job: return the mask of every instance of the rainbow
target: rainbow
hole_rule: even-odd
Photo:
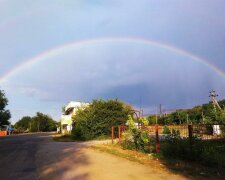
[[[225,72],[214,65],[210,63],[206,60],[194,54],[187,51],[168,44],[163,43],[156,41],[147,39],[130,37],[101,37],[103,38],[99,38],[84,40],[75,41],[55,47],[41,53],[27,60],[25,60],[10,70],[1,77],[0,78],[0,84],[4,83],[6,81],[11,77],[24,70],[34,65],[38,62],[40,62],[56,56],[61,54],[68,50],[73,50],[73,49],[81,47],[85,45],[90,45],[100,43],[109,43],[113,42],[120,43],[130,43],[141,44],[158,48],[165,49],[169,51],[173,52],[182,56],[188,57],[189,59],[202,64],[215,72],[219,75],[225,78]]]

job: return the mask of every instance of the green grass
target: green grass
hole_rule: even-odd
[[[83,140],[72,139],[74,138],[70,135],[55,135],[53,138],[54,141],[61,142],[79,142]],[[107,136],[103,135],[105,136],[100,136],[92,140],[100,140],[98,141],[105,140],[109,140],[112,138],[109,136]]]
[[[103,135],[100,136],[93,139],[94,140],[110,140],[111,138],[111,136]]]
[[[75,140],[69,135],[57,135],[59,136],[54,136],[53,139],[54,141],[61,142],[73,142],[77,141]]]

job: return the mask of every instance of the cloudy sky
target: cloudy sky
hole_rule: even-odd
[[[59,121],[62,107],[71,100],[89,102],[93,99],[102,99],[117,98],[131,104],[138,109],[143,107],[145,114],[154,113],[160,103],[164,109],[189,108],[209,101],[208,92],[213,89],[217,91],[220,99],[225,98],[225,10],[225,0],[219,0],[138,0],[38,0],[0,0],[0,89],[4,90],[9,100],[9,104],[7,108],[11,110],[13,123],[25,115],[33,115],[38,111],[46,113]]]

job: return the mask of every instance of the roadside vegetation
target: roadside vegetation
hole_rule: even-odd
[[[211,123],[224,124],[225,122],[225,115],[224,110],[220,110],[216,108],[214,108],[213,104],[211,102],[189,109],[178,109],[175,111],[166,115],[162,114],[161,117],[158,117],[157,123],[161,125],[181,124],[189,124],[194,123],[192,124],[201,123]],[[151,115],[147,117],[150,125],[156,123],[156,120],[155,115]],[[219,106],[224,108],[225,106],[225,100],[218,101]]]
[[[148,166],[151,168],[153,167],[157,169],[165,169],[169,170],[173,173],[177,174],[181,174],[185,176],[189,179],[221,179],[225,176],[225,172],[221,168],[219,171],[217,167],[210,167],[206,166],[194,161],[184,161],[180,159],[176,158],[169,158],[165,157],[161,154],[151,153],[145,153],[137,151],[122,148],[120,144],[116,143],[118,144],[104,144],[91,146],[90,148],[98,151],[108,153],[128,160],[142,164]]]
[[[0,129],[2,125],[9,125],[10,121],[9,123],[9,120],[11,117],[10,111],[6,109],[6,107],[8,104],[8,100],[5,95],[4,91],[0,90]]]
[[[32,117],[27,116],[23,117],[17,122],[16,122],[14,126],[18,132],[45,132],[56,131],[56,128],[57,122],[53,120],[50,116],[39,112],[38,113],[37,111],[36,116]]]
[[[74,127],[71,135],[74,139],[79,140],[92,140],[98,138],[111,136],[111,128],[112,126],[116,126],[127,123],[126,122],[126,120],[129,113],[132,108],[128,105],[116,99],[117,100],[93,100],[93,102],[87,107],[83,109],[79,109],[75,116],[73,117],[74,123]]]
[[[166,139],[166,140],[161,142],[161,153],[164,157],[172,159],[180,159],[187,162],[194,161],[202,164],[203,165],[213,167],[218,167],[218,169],[225,169],[225,141],[224,139],[218,140],[203,140],[199,139],[196,137],[194,138],[191,145],[190,146],[190,142],[188,138],[181,138],[181,136],[177,133],[171,133]]]
[[[128,123],[128,129],[122,133],[122,137],[121,144],[118,145],[123,149],[138,151],[147,154],[154,154],[154,156],[159,157],[161,160],[182,162],[199,164],[200,166],[213,167],[219,174],[223,174],[225,167],[225,138],[217,139],[205,140],[195,136],[191,140],[187,137],[182,137],[179,130],[174,129],[170,130],[167,126],[164,126],[163,133],[167,134],[166,138],[160,141],[160,153],[156,154],[156,146],[155,137],[149,136],[147,131],[145,127],[149,124],[146,118],[140,118],[140,122],[143,128],[138,128],[135,124],[135,120],[130,116],[128,116],[127,125]],[[222,133],[224,133],[224,129],[222,129]]]

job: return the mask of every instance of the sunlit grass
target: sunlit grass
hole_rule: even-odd
[[[69,135],[54,135],[53,138],[54,141],[61,142],[73,142],[77,140],[75,140]]]
[[[152,154],[147,154],[133,150],[130,150],[124,149],[118,144],[104,144],[102,145],[97,145],[91,146],[91,148],[99,151],[108,153],[122,158],[148,166],[156,168],[163,168],[178,174],[183,174],[188,177],[192,178],[203,179],[207,177],[212,178],[220,178],[225,174],[221,174],[221,170],[219,173],[217,168],[210,167],[206,167],[202,165],[197,162],[186,162],[181,160],[168,158],[164,157],[162,154],[150,153]]]

